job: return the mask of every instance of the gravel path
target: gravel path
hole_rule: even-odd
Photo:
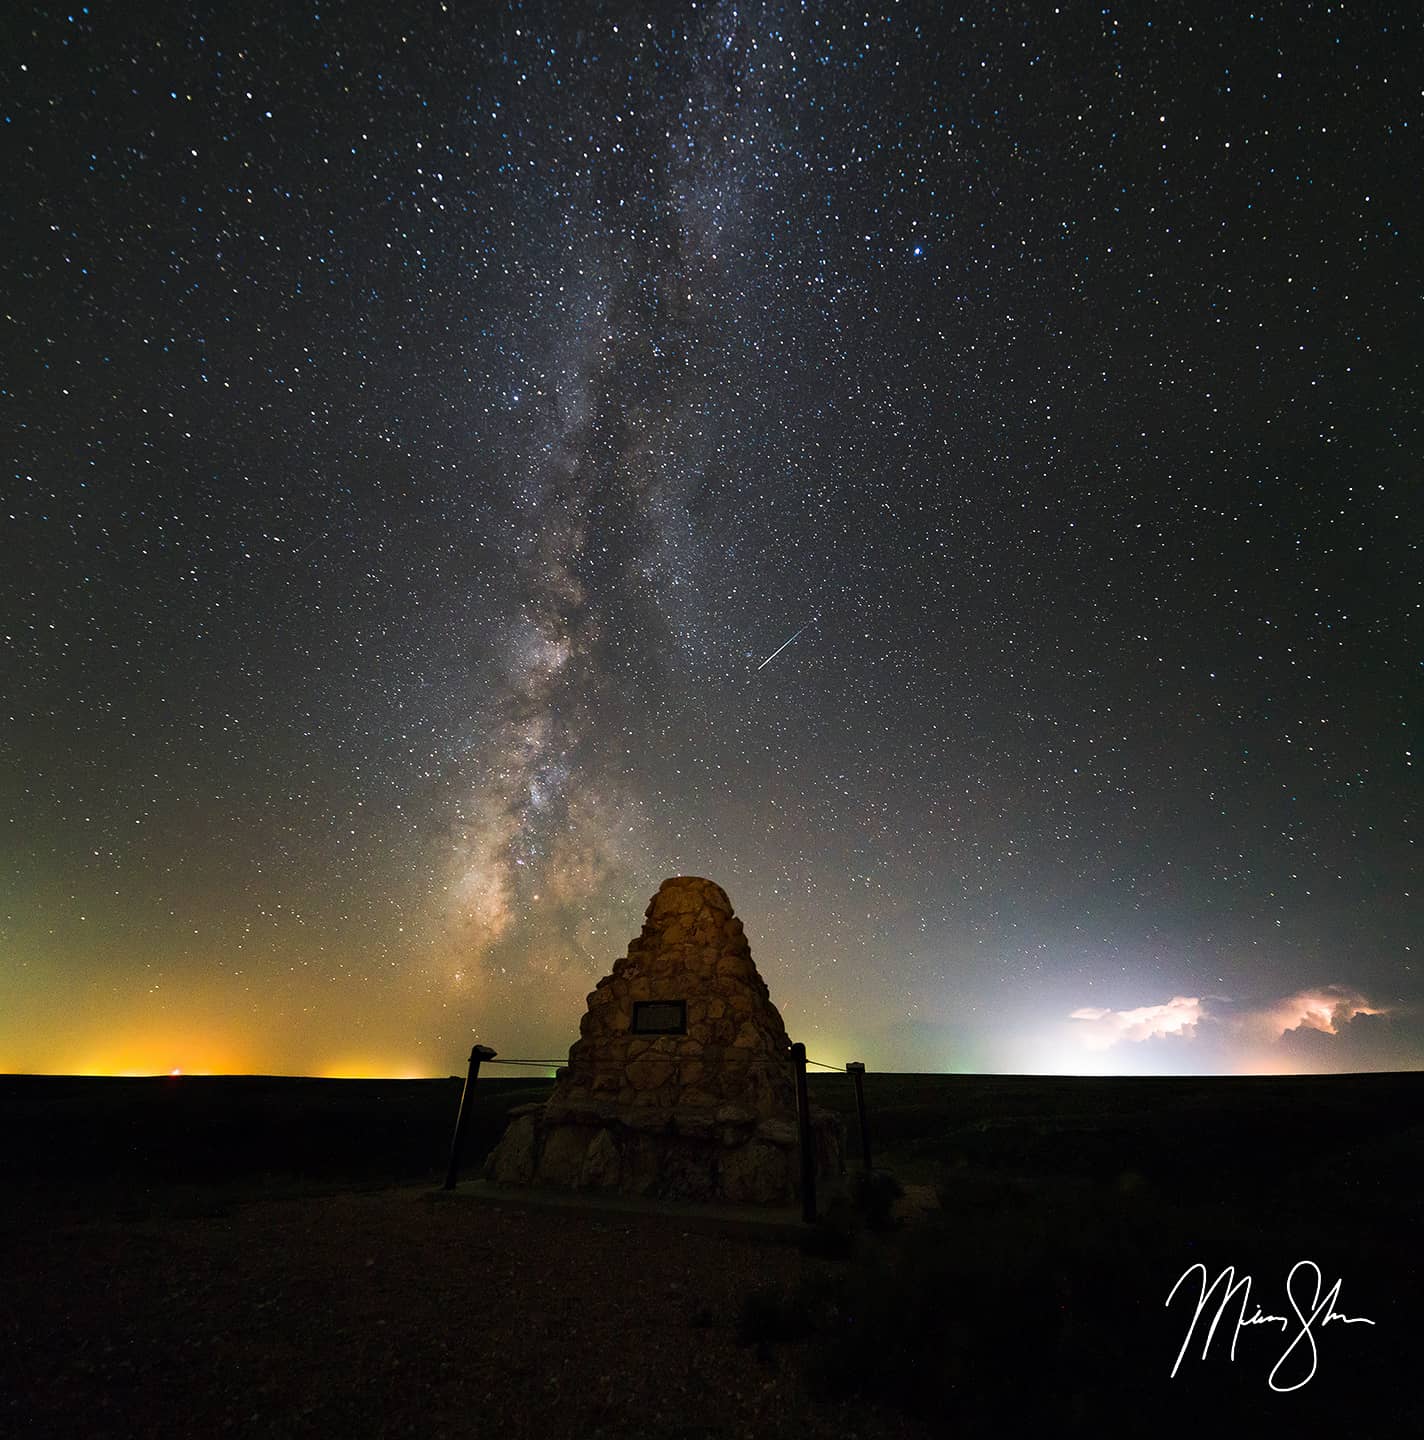
[[[922,1432],[896,1416],[810,1400],[789,1349],[764,1358],[736,1343],[735,1324],[741,1301],[759,1283],[789,1282],[826,1263],[773,1240],[688,1233],[675,1219],[429,1202],[423,1187],[251,1204],[211,1218],[30,1226],[7,1237],[6,1304],[0,1312],[0,1433],[27,1436],[389,1435],[510,1437],[686,1436],[918,1437]]]

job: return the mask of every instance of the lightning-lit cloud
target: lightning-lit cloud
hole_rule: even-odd
[[[1390,1013],[1386,1008],[1373,1005],[1359,992],[1349,987],[1338,985],[1329,985],[1300,991],[1258,1013],[1254,1018],[1268,1030],[1271,1039],[1278,1039],[1292,1030],[1307,1029],[1338,1036],[1342,1027],[1359,1015],[1374,1016]]]
[[[1127,1009],[1083,1006],[1070,1012],[1071,1033],[1080,1045],[1100,1053],[1122,1045],[1158,1041],[1182,1043],[1228,1057],[1236,1057],[1249,1068],[1261,1068],[1286,1040],[1307,1032],[1326,1037],[1342,1037],[1356,1017],[1389,1016],[1389,1008],[1374,1003],[1352,986],[1329,984],[1301,990],[1281,999],[1251,1006],[1237,1005],[1223,997],[1173,996],[1169,1001]]]
[[[1191,1036],[1203,1016],[1202,1001],[1197,997],[1174,996],[1169,1002],[1122,1011],[1105,1008],[1083,1007],[1072,1012],[1070,1018],[1081,1023],[1078,1033],[1083,1042],[1095,1050],[1106,1049],[1122,1041],[1140,1041],[1162,1036],[1180,1035]]]

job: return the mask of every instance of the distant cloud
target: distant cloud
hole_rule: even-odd
[[[1270,1045],[1302,1032],[1314,1032],[1321,1036],[1341,1036],[1354,1018],[1387,1015],[1389,1011],[1372,1003],[1360,992],[1346,985],[1330,984],[1302,990],[1282,999],[1254,1007],[1233,1006],[1225,997],[1197,997],[1175,996],[1167,1002],[1125,1010],[1085,1006],[1070,1012],[1078,1039],[1092,1050],[1107,1050],[1125,1041],[1141,1042],[1173,1036],[1197,1042],[1201,1033],[1211,1037],[1198,1043],[1225,1045],[1234,1053],[1245,1043],[1258,1051],[1262,1044]]]
[[[1175,996],[1164,1004],[1151,1005],[1123,1011],[1104,1008],[1084,1007],[1072,1012],[1070,1018],[1081,1023],[1080,1036],[1091,1049],[1107,1049],[1123,1040],[1140,1041],[1162,1036],[1179,1035],[1191,1038],[1199,1022],[1204,1018],[1203,1003],[1200,997]]]
[[[1373,1016],[1389,1013],[1381,1007],[1372,1006],[1361,993],[1345,986],[1330,985],[1301,991],[1258,1013],[1260,1019],[1270,1030],[1272,1039],[1276,1039],[1293,1030],[1310,1029],[1333,1035],[1339,1034],[1342,1027],[1359,1015]]]

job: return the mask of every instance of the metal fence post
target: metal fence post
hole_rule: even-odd
[[[865,1070],[864,1062],[853,1061],[846,1064],[846,1070],[852,1077],[854,1086],[859,1132],[861,1143],[864,1173],[869,1174],[872,1168],[871,1151],[863,1086]]]
[[[796,1087],[800,1159],[802,1218],[805,1223],[815,1223],[817,1211],[815,1187],[816,1165],[815,1143],[812,1129],[806,1077],[806,1047],[798,1041],[790,1047]]]
[[[494,1049],[477,1043],[470,1052],[468,1073],[463,1088],[454,1133],[452,1139],[444,1190],[455,1189],[462,1148],[473,1108],[475,1087],[481,1062],[494,1059],[497,1053]]]

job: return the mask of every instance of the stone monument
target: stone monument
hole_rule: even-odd
[[[513,1109],[507,1131],[486,1162],[485,1176],[498,1183],[612,1190],[655,1197],[765,1204],[792,1203],[798,1191],[799,1163],[795,1084],[786,1029],[752,960],[745,933],[723,889],[705,878],[678,877],[665,880],[647,908],[643,930],[588,998],[580,1032],[548,1102]],[[838,1117],[812,1109],[818,1172],[832,1177],[842,1171],[842,1134]]]

